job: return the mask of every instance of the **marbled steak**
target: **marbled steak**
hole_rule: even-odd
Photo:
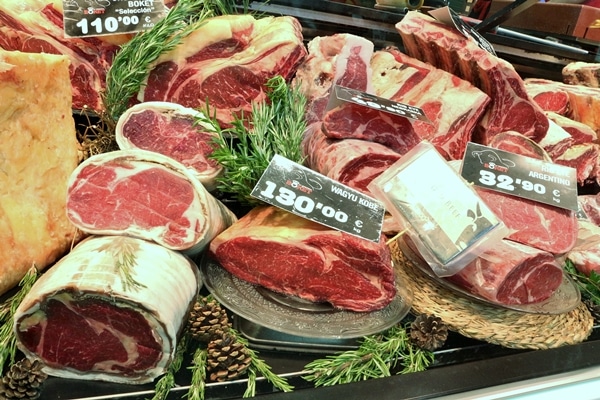
[[[33,264],[40,270],[52,263],[69,249],[76,231],[67,218],[65,205],[67,179],[78,164],[79,150],[71,107],[72,97],[69,75],[69,61],[67,57],[47,54],[33,54],[0,50],[0,294],[16,285]]]

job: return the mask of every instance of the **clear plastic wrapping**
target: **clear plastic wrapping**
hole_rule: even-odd
[[[423,141],[406,154],[381,175],[371,182],[368,189],[386,206],[386,210],[406,228],[406,232],[416,244],[421,254],[438,276],[449,276],[456,273],[483,252],[499,241],[508,234],[508,230],[480,198],[472,187],[451,167],[430,142]]]

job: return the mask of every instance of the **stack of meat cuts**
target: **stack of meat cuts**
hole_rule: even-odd
[[[514,130],[537,141],[541,140],[546,135],[549,123],[542,109],[528,96],[522,80],[510,63],[493,55],[479,47],[475,41],[462,35],[458,30],[418,11],[409,11],[396,27],[401,36],[406,54],[449,72],[474,84],[490,96],[492,100],[476,131],[477,141],[486,145],[496,134],[509,130]]]
[[[561,151],[553,154],[553,160],[558,163],[576,168],[578,173],[578,182],[582,185],[600,183],[600,147],[597,142],[600,131],[600,119],[597,111],[600,107],[600,89],[596,88],[541,79],[527,78],[525,82],[526,88],[536,102],[548,112],[555,113],[550,115],[553,120],[567,131],[569,135],[570,144]]]
[[[326,37],[317,37],[308,43],[308,58],[299,66],[294,82],[308,97],[307,118],[308,126],[303,144],[307,166],[368,194],[367,184],[423,139],[430,139],[441,153],[449,159],[459,159],[463,154],[477,120],[482,116],[489,101],[489,97],[469,83],[441,70],[431,67],[392,48],[374,52],[372,42],[349,34],[339,34]],[[413,106],[421,108],[430,122],[414,121],[401,116],[351,103],[344,103],[337,106],[331,101],[332,89],[336,85],[346,87]],[[458,95],[461,99],[460,103],[456,101]]]

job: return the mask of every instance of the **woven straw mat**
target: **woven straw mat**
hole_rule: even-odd
[[[425,314],[438,316],[447,324],[450,329],[470,338],[480,340],[510,348],[525,349],[545,349],[579,343],[585,340],[593,329],[593,318],[590,312],[582,302],[572,311],[560,314],[538,314],[521,312],[487,305],[469,299],[437,283],[405,257],[399,247],[396,240],[392,240],[389,245],[396,268],[412,290],[413,296],[412,312],[416,315]]]

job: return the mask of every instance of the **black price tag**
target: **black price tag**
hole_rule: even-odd
[[[469,182],[481,187],[502,192],[524,198],[575,211],[578,210],[576,170],[573,168],[492,148],[475,143],[469,142],[466,149],[461,171],[461,175]]]
[[[332,228],[379,243],[385,209],[382,203],[354,189],[348,187],[325,176],[276,154],[251,193],[253,197],[305,218]]]
[[[99,36],[113,34],[132,33],[150,29],[165,16],[167,11],[162,0],[63,0],[63,18],[65,35],[71,37]]]
[[[334,107],[336,103],[342,101],[356,104],[397,115],[411,119],[431,123],[421,108],[397,102],[354,89],[341,86],[335,86],[334,91],[335,101],[331,101],[327,108],[330,109]]]
[[[474,29],[461,18],[461,16],[448,6],[430,11],[429,12],[431,15],[441,22],[452,25],[462,33],[466,37],[475,40],[479,47],[496,56],[495,50],[489,41],[484,38],[479,32]]]

